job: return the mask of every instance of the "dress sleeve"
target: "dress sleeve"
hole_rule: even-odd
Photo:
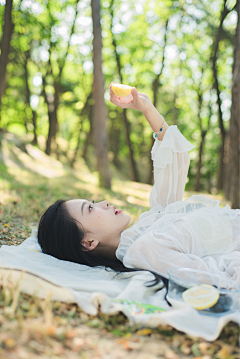
[[[177,126],[170,126],[167,130],[162,141],[156,139],[151,152],[154,170],[154,184],[149,198],[150,206],[153,207],[159,204],[165,208],[171,203],[182,200],[190,161],[190,157],[187,152],[194,148],[192,144],[185,139],[185,138],[177,128]]]

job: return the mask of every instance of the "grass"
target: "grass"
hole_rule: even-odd
[[[239,357],[238,342],[239,330],[236,324],[230,323],[225,327],[219,339],[213,343],[190,337],[170,327],[160,327],[153,330],[147,329],[138,330],[129,326],[126,318],[121,314],[114,316],[110,316],[99,313],[96,317],[85,315],[77,305],[57,302],[50,302],[47,298],[43,300],[18,292],[16,287],[0,287],[0,358],[47,358],[136,358],[136,357],[149,359],[162,357],[172,359],[182,358],[225,359],[234,359]],[[10,134],[0,134],[1,138],[0,167],[0,245],[18,245],[29,236],[32,226],[36,226],[40,215],[46,207],[58,199],[86,198],[90,200],[100,201],[106,199],[111,203],[121,208],[131,216],[130,226],[136,221],[141,213],[149,209],[148,198],[151,187],[145,184],[134,183],[123,178],[122,174],[111,168],[113,178],[111,191],[98,188],[97,183],[97,174],[89,170],[86,164],[82,159],[78,160],[77,168],[71,169],[56,160],[47,156],[38,149],[28,144],[24,145],[19,138]],[[221,205],[225,204],[220,195]],[[186,197],[193,193],[184,193]]]

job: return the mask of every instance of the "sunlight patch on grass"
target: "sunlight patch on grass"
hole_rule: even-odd
[[[54,163],[54,167],[52,164],[48,167],[37,161],[33,158],[27,154],[25,153],[15,146],[12,146],[12,151],[16,156],[19,161],[28,169],[42,176],[49,178],[59,177],[64,175],[65,171],[63,169],[63,165],[61,169],[57,166],[55,167],[56,163]]]
[[[128,184],[124,183],[125,182],[118,181],[118,183],[113,185],[112,187],[113,191],[117,191],[123,194],[128,195],[129,195],[143,199],[144,199],[148,200],[150,192],[147,188],[147,190],[142,189],[142,190],[129,187]]]
[[[10,189],[10,185],[9,181],[5,180],[7,179],[1,178],[0,179],[0,190],[5,190]]]
[[[128,202],[135,205],[140,205],[145,207],[149,207],[150,210],[149,201],[147,200],[142,199],[142,200],[133,196],[128,196],[127,199]]]
[[[46,154],[36,147],[32,146],[31,144],[27,144],[26,147],[26,149],[29,155],[35,160],[46,165],[50,165],[54,167],[55,168],[62,169],[64,168],[63,164],[59,161],[54,159]]]
[[[95,195],[99,194],[99,189],[96,185],[83,183],[76,182],[74,185],[75,188],[77,189],[86,190],[91,193],[93,194],[91,195]]]
[[[6,204],[14,202],[18,202],[20,201],[20,197],[17,195],[15,191],[4,190],[0,190],[0,195],[1,203],[2,205],[6,205]]]
[[[82,170],[80,171],[74,171],[74,173],[75,177],[79,179],[79,180],[87,183],[91,183],[93,185],[97,186],[98,184],[98,178],[97,173],[91,174],[93,173],[86,173]]]
[[[127,206],[127,202],[116,197],[112,197],[111,195],[106,195],[106,201],[107,199],[110,203],[111,204],[117,206],[119,206],[123,207],[122,206],[126,207]],[[119,209],[121,209],[120,207]]]
[[[8,171],[7,169],[8,174],[14,178],[15,180],[21,184],[28,186],[30,186],[34,183],[36,183],[36,175],[35,175],[27,170],[24,170],[18,167],[8,167]]]

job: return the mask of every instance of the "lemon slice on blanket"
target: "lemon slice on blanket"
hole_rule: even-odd
[[[194,308],[198,310],[202,310],[210,308],[216,304],[219,298],[219,290],[214,287],[210,285],[208,285],[202,284],[204,285],[200,285],[192,287],[188,289],[182,293],[183,300],[188,304]]]
[[[111,86],[112,90],[116,96],[123,97],[127,96],[131,93],[132,89],[132,87],[131,86],[115,83],[114,82]]]

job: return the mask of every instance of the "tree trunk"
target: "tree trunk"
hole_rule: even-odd
[[[45,152],[47,155],[51,155],[53,144],[56,148],[56,141],[55,143],[56,138],[56,134],[58,130],[58,119],[57,114],[59,103],[59,92],[60,86],[59,81],[54,80],[54,95],[52,100],[50,104],[48,100],[46,95],[45,98],[46,99],[48,104],[49,126],[48,136],[46,146]],[[50,58],[49,57],[48,69],[50,75],[53,76],[52,65]]]
[[[88,118],[90,123],[90,129],[88,133],[87,134],[83,151],[82,157],[86,160],[87,158],[87,153],[88,147],[91,141],[93,130],[93,105],[90,104],[89,109],[89,114]]]
[[[132,144],[130,138],[131,129],[130,128],[130,123],[127,117],[127,112],[125,108],[123,111],[123,121],[125,126],[127,143],[129,150],[130,159],[132,171],[132,180],[138,182],[140,182],[140,180],[134,155],[134,150],[133,152]],[[122,79],[121,69],[122,69],[120,56],[117,51],[117,44],[113,34],[112,32],[112,42],[114,49],[116,59],[119,78],[120,79],[120,83],[123,83],[123,77]],[[111,17],[111,31],[113,27],[113,19],[114,15],[113,10],[114,0],[112,0],[110,5]]]
[[[167,40],[167,31],[169,20],[169,18],[168,18],[165,25],[164,41],[163,54],[161,68],[160,72],[155,78],[152,85],[153,93],[153,104],[156,108],[157,106],[157,94],[160,84],[160,82],[164,67],[165,63],[165,52]],[[153,184],[153,162],[151,158],[151,150],[155,141],[153,137],[151,137],[151,147],[149,151],[149,161],[150,165],[149,176],[147,182],[149,184]]]
[[[32,119],[33,125],[34,137],[32,143],[33,145],[37,145],[38,144],[37,141],[37,131],[36,133],[37,127],[37,115],[36,111],[32,110]]]
[[[56,122],[56,117],[54,117],[54,112],[52,111],[48,108],[49,126],[48,136],[47,140],[45,153],[48,155],[51,155],[52,149],[52,141],[55,137],[57,125]]]
[[[84,106],[81,111],[79,115],[80,119],[78,126],[79,127],[77,131],[78,133],[78,140],[77,145],[75,149],[73,157],[70,164],[71,166],[72,168],[76,160],[78,149],[79,151],[80,145],[80,137],[82,126],[83,120],[84,120],[83,116],[87,113],[88,109],[90,109],[89,101],[92,97],[92,91],[88,96],[85,102]],[[89,133],[91,130],[91,124],[90,126],[90,130]]]
[[[94,76],[93,90],[95,103],[94,104],[94,136],[95,146],[97,161],[97,169],[99,173],[99,186],[110,189],[111,187],[110,175],[108,159],[108,141],[106,125],[106,107],[104,99],[104,78],[102,70],[102,38],[101,34],[100,11],[100,0],[91,0],[92,13],[93,27],[93,54]]]
[[[231,109],[230,132],[230,160],[231,176],[230,197],[232,208],[240,208],[240,1],[238,1],[236,7],[237,5],[238,20],[236,32],[235,42],[234,57],[233,72],[232,91],[232,105]]]
[[[198,120],[201,132],[201,141],[199,149],[198,165],[197,170],[196,180],[195,191],[197,191],[197,193],[200,189],[201,171],[202,165],[202,160],[204,145],[206,135],[210,127],[211,111],[211,107],[209,103],[209,113],[208,124],[206,129],[203,128],[201,117],[202,102],[203,102],[202,92],[200,88],[201,88],[201,84],[200,82],[198,93]],[[202,67],[202,78],[204,69]]]
[[[113,157],[112,161],[115,167],[119,169],[120,169],[121,165],[119,158],[119,153],[120,141],[121,131],[119,125],[118,127],[119,119],[119,113],[120,112],[116,111],[117,117],[111,119],[111,126],[109,134],[110,149],[113,151]]]
[[[199,153],[198,164],[197,171],[196,182],[195,191],[197,191],[197,193],[200,189],[201,170],[202,166],[202,158],[203,150],[204,146],[205,138],[207,131],[204,131],[204,129],[201,133],[201,141],[199,149]]]
[[[36,125],[36,112],[33,110],[32,109],[30,105],[30,91],[28,81],[29,75],[27,66],[28,62],[29,57],[30,59],[30,54],[28,50],[25,54],[24,69],[25,86],[26,92],[26,107],[27,111],[29,109],[32,114],[32,120],[34,132],[34,138],[32,142],[35,145],[37,145]],[[26,116],[26,120],[28,120],[28,116]],[[28,132],[27,126],[27,124],[26,122],[26,128]]]
[[[223,121],[223,116],[221,108],[221,102],[219,85],[218,81],[217,68],[216,64],[217,60],[217,56],[219,44],[221,38],[223,26],[223,23],[226,17],[230,11],[226,6],[226,4],[227,0],[224,0],[223,9],[221,15],[220,23],[216,37],[214,43],[214,47],[212,59],[212,67],[213,71],[214,83],[213,87],[214,87],[217,93],[217,97],[219,126],[220,127],[222,142],[219,151],[220,158],[219,161],[219,165],[217,185],[218,190],[222,190],[224,187],[225,172],[224,159],[224,152],[226,132]]]
[[[58,114],[59,101],[60,87],[61,79],[66,60],[69,50],[72,36],[74,32],[74,29],[78,12],[78,4],[80,0],[76,0],[75,5],[75,16],[72,25],[68,42],[67,48],[64,56],[58,59],[58,64],[59,70],[58,75],[54,75],[53,68],[51,61],[51,51],[53,43],[51,41],[49,51],[50,53],[48,66],[49,74],[53,77],[54,81],[54,90],[53,109],[49,118],[49,129],[47,142],[46,147],[46,151],[45,149],[46,154],[50,155],[52,150],[52,144],[53,140],[56,148],[57,149],[56,139],[56,135],[59,129],[57,112]],[[49,9],[49,14],[51,19],[53,19],[51,14]],[[57,151],[57,156],[59,155]]]
[[[47,75],[49,75],[53,76],[52,67],[51,61],[49,56],[48,68],[45,76],[43,76],[43,89],[42,93],[43,95],[48,108],[48,118],[49,122],[48,137],[46,142],[46,146],[45,153],[50,156],[52,149],[52,140],[55,139],[56,132],[57,126],[57,116],[54,116],[57,114],[57,110],[55,107],[56,93],[54,93],[54,96],[48,96],[46,92],[46,84],[47,86],[46,79]],[[55,88],[55,79],[54,81],[54,90]]]
[[[120,138],[120,130],[118,129],[113,128],[113,154],[114,152],[113,162],[116,168],[120,169],[121,167],[121,163],[119,158],[119,154]]]
[[[46,91],[46,76],[43,76],[42,81],[43,79],[43,87],[42,94],[44,98],[47,105],[48,111],[49,126],[48,135],[46,146],[45,153],[49,155],[51,154],[51,144],[54,131],[53,132],[54,127],[53,122],[54,124],[54,118],[53,114],[54,108],[53,99],[49,100]]]
[[[0,125],[1,123],[1,105],[2,101],[1,100],[4,93],[5,93],[6,69],[8,63],[8,59],[10,48],[10,42],[12,34],[14,27],[14,25],[12,21],[12,5],[13,1],[11,0],[6,0],[5,10],[4,17],[4,22],[2,32],[1,52],[0,59]]]
[[[58,81],[54,81],[54,96],[53,119],[53,141],[54,139],[57,155],[57,159],[59,155],[58,152],[58,146],[56,140],[56,135],[59,130],[58,115],[59,100],[60,88],[60,82]]]
[[[130,128],[130,124],[128,121],[126,113],[126,109],[123,109],[123,119],[125,126],[126,130],[126,134],[127,142],[129,149],[130,159],[132,170],[133,177],[132,180],[138,182],[140,182],[139,175],[137,169],[136,163],[134,158],[134,154],[130,138],[130,134],[131,132]]]
[[[224,156],[225,175],[225,180],[224,191],[225,197],[229,202],[230,200],[230,185],[231,179],[230,160],[230,130],[229,130],[226,135],[225,141]]]

